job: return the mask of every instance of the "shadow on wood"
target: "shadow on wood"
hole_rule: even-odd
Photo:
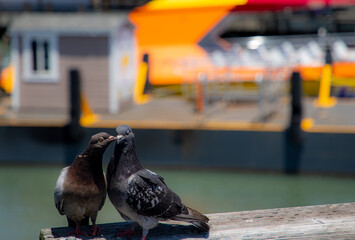
[[[185,239],[279,239],[355,239],[355,203],[349,203],[333,204],[310,206],[271,209],[211,214],[206,214],[210,219],[209,223],[211,228],[210,233],[201,233],[194,226],[173,222],[170,224],[164,223],[160,224],[155,228],[149,231],[147,239],[151,240],[174,239],[172,240]],[[84,239],[109,240],[116,239],[117,228],[122,228],[126,229],[130,228],[132,223],[118,223],[102,224],[102,235],[95,238],[81,238]],[[41,230],[40,240],[54,240],[75,239],[74,237],[70,238],[64,238],[73,228],[50,228]],[[86,233],[90,230],[87,226],[82,229]],[[141,234],[134,236],[134,239],[140,239]]]
[[[155,228],[150,230],[147,239],[165,239],[167,238],[175,240],[191,238],[203,239],[207,239],[209,237],[209,233],[202,232],[195,227],[191,225],[161,223]],[[95,237],[89,236],[88,237],[80,236],[80,238],[84,240],[89,239],[111,240],[122,239],[128,239],[124,237],[120,238],[116,236],[118,229],[129,229],[133,223],[125,222],[118,223],[100,224],[102,231],[100,235]],[[62,239],[64,238],[69,240],[68,233],[72,232],[74,228],[62,227],[60,228],[54,228],[42,230],[41,234],[40,239]],[[141,239],[142,232],[140,227],[136,227],[138,233],[134,235],[132,239]],[[86,235],[89,232],[92,226],[85,226],[81,228]],[[75,238],[72,234],[72,238],[75,239]]]

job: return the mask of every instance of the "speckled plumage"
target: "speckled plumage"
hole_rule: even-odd
[[[165,183],[163,178],[155,173],[143,167],[138,159],[135,151],[134,134],[131,128],[125,125],[120,125],[116,130],[118,134],[115,150],[107,169],[108,195],[110,200],[117,210],[125,220],[137,222],[143,229],[143,234],[142,239],[146,239],[149,229],[154,228],[160,220],[169,220],[169,219],[189,222],[202,230],[209,231],[208,218],[197,211],[187,207],[184,205],[178,195],[173,192]]]

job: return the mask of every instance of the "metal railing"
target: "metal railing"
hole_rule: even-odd
[[[198,59],[194,58],[186,59],[180,68],[183,79],[182,88],[182,94],[185,98],[195,100],[196,104],[196,111],[200,112],[207,108],[213,103],[218,102],[228,104],[240,102],[257,102],[258,106],[258,115],[255,120],[265,122],[268,117],[275,113],[278,108],[280,98],[286,95],[288,83],[292,70],[289,65],[280,66],[270,61],[267,65],[256,64],[255,62],[245,62],[237,61],[230,56],[224,56],[228,61],[214,63],[209,59]]]

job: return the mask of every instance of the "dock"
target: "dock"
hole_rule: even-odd
[[[287,131],[290,123],[289,104],[289,99],[280,100],[280,106],[275,114],[262,121],[259,107],[256,102],[235,103],[231,105],[220,103],[216,103],[206,107],[205,111],[199,113],[195,112],[193,103],[178,97],[168,97],[166,98],[157,98],[144,105],[137,105],[118,114],[101,114],[98,121],[82,129],[82,137],[75,142],[71,143],[66,142],[68,132],[65,127],[69,120],[68,114],[49,112],[14,112],[4,104],[0,118],[0,134],[8,136],[13,140],[3,139],[0,143],[3,147],[0,159],[0,163],[70,164],[78,152],[85,147],[90,136],[98,132],[104,131],[113,134],[117,125],[126,124],[134,129],[138,154],[145,165],[186,167],[219,168],[296,173],[300,172],[342,174],[355,175],[355,168],[353,143],[355,139],[355,99],[338,100],[337,105],[329,109],[318,109],[314,107],[313,102],[314,98],[304,98],[304,118],[313,119],[314,124],[301,132],[300,143],[289,143],[289,137]],[[110,159],[108,155],[103,158]]]
[[[155,228],[149,231],[148,240],[179,239],[355,239],[355,202],[351,203],[346,203],[296,207],[247,211],[207,214],[210,220],[209,224],[211,228],[209,233],[201,233],[195,227],[177,222],[165,223],[161,223]],[[122,222],[115,223],[101,224],[102,230],[101,235],[96,237],[82,237],[82,239],[109,240],[116,240],[117,228],[129,228],[132,223]],[[77,238],[66,235],[73,229],[65,227],[47,228],[40,231],[40,240],[73,240]],[[83,232],[88,232],[90,227],[83,227]],[[140,239],[141,235],[135,235],[133,239]]]
[[[129,125],[134,129],[158,129],[181,130],[214,130],[237,131],[257,131],[280,132],[285,130],[288,126],[290,118],[289,107],[289,99],[285,98],[281,99],[275,112],[265,118],[262,114],[268,114],[268,111],[263,112],[256,101],[250,102],[241,102],[229,104],[223,103],[215,103],[206,107],[204,111],[199,113],[194,110],[194,103],[179,97],[167,97],[165,98],[156,98],[149,102],[143,105],[135,105],[128,109],[116,114],[104,114],[96,113],[100,116],[97,121],[85,127],[90,128],[115,128],[121,124],[125,124]],[[304,109],[303,119],[312,119],[313,125],[304,130],[307,132],[316,133],[355,133],[355,100],[351,98],[347,99],[338,99],[337,105],[331,108],[323,109],[314,106],[314,98],[309,97],[304,99],[303,103]],[[5,127],[63,127],[69,122],[69,115],[65,113],[45,111],[27,111],[18,112],[11,110],[10,103],[10,99],[3,99],[0,105],[0,126]]]

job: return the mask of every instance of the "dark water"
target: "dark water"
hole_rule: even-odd
[[[318,176],[291,176],[272,174],[260,174],[205,171],[201,172],[182,170],[151,169],[164,177],[168,185],[183,199],[184,203],[205,213],[223,212],[308,205],[347,202],[355,202],[355,178],[342,178]],[[53,191],[56,180],[62,167],[0,166],[0,239],[37,239],[41,228],[66,226],[65,216],[60,216],[53,204]],[[107,198],[105,206],[99,214],[97,222],[104,223],[122,221],[118,214]]]

